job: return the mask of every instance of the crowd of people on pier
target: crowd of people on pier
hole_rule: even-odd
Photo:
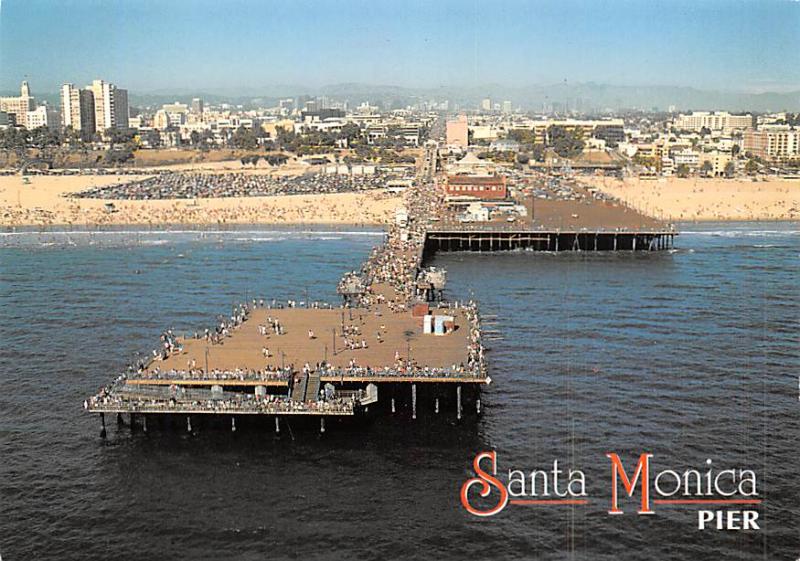
[[[281,335],[285,334],[285,329],[283,325],[278,319],[268,316],[267,323],[258,325],[258,330],[259,334],[265,337],[269,337],[270,334]]]
[[[276,176],[263,174],[229,173],[220,174],[210,173],[170,172],[128,182],[90,188],[70,195],[75,198],[94,198],[120,200],[147,200],[213,198],[270,196],[281,195],[328,194],[367,191],[385,188],[386,174],[364,175],[311,174],[295,176]]]
[[[197,331],[194,335],[194,339],[198,339],[202,338],[213,345],[224,344],[224,338],[231,336],[231,331],[241,326],[249,316],[249,307],[245,304],[239,304],[234,307],[231,315],[228,317],[220,316],[213,330],[206,328],[201,336]]]
[[[291,370],[268,366],[260,370],[238,368],[231,370],[211,369],[207,371],[203,368],[197,368],[196,364],[185,370],[174,369],[162,370],[157,367],[142,374],[141,378],[149,380],[215,380],[223,382],[228,381],[269,381],[288,380],[291,375]]]
[[[376,303],[387,303],[392,310],[398,312],[406,311],[408,302],[417,295],[416,282],[419,273],[424,246],[426,229],[431,221],[440,219],[443,207],[443,193],[432,183],[422,182],[414,189],[410,189],[405,192],[404,198],[407,214],[414,218],[404,224],[391,224],[384,244],[373,249],[358,274],[352,272],[345,275],[340,284],[340,291],[347,287],[362,286],[364,291],[352,299],[356,305],[367,307]],[[387,300],[385,295],[376,293],[374,289],[379,284],[388,285],[394,293],[393,298]]]
[[[127,396],[122,393],[107,389],[84,401],[84,408],[90,411],[99,410],[123,412],[206,413],[238,413],[279,414],[294,413],[347,414],[352,413],[359,399],[357,394],[344,397],[333,397],[303,402],[294,401],[284,396],[278,396],[270,394],[263,396],[242,393],[219,399],[201,399],[185,400]]]
[[[343,341],[344,349],[351,350],[364,349],[368,349],[368,344],[361,331],[361,328],[357,325],[345,325],[347,324],[341,326],[341,334]],[[380,342],[380,334],[378,337]]]
[[[388,366],[375,368],[368,366],[359,366],[353,359],[347,367],[335,367],[331,365],[320,365],[319,372],[321,376],[341,379],[354,378],[390,378],[394,377],[415,378],[462,378],[470,376],[477,376],[478,372],[471,370],[471,364],[453,364],[447,367],[441,367],[419,366],[414,360],[408,361],[400,356],[393,366]]]
[[[160,340],[161,342],[160,357],[163,361],[174,352],[179,352],[183,349],[181,345],[171,329],[169,329],[161,333]],[[159,356],[158,351],[154,350],[154,356]]]

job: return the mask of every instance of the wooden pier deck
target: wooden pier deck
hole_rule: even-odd
[[[452,367],[465,363],[470,342],[470,323],[463,308],[431,309],[434,315],[454,316],[455,330],[445,335],[423,334],[422,317],[413,317],[410,310],[394,311],[386,304],[375,304],[371,309],[257,308],[251,311],[248,319],[219,344],[212,344],[203,338],[178,338],[182,349],[161,360],[152,361],[143,372],[130,376],[126,383],[145,385],[210,386],[250,386],[287,387],[286,379],[265,379],[258,373],[266,368],[279,370],[290,366],[297,373],[307,364],[312,367],[323,361],[342,374],[321,374],[322,382],[370,382],[416,380],[422,383],[437,381],[459,381],[485,383],[485,378],[454,371]],[[210,372],[241,372],[241,377],[214,378],[204,379],[198,375],[190,376],[186,372],[192,368]],[[259,326],[269,324],[269,319],[278,320],[285,334],[278,335],[271,331],[267,337],[259,333]],[[347,329],[357,328],[360,334],[343,336],[342,325]],[[351,369],[353,360],[357,368],[370,369],[369,374]],[[404,365],[409,359],[418,367],[407,370]],[[448,376],[435,375],[434,370],[449,370]],[[358,348],[348,348],[348,341],[355,343]],[[367,342],[367,348],[361,348],[361,341]],[[270,356],[263,356],[265,348]]]

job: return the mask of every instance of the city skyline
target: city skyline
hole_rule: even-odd
[[[795,47],[800,25],[800,2],[787,0],[690,3],[683,1],[645,3],[623,2],[610,5],[576,1],[564,3],[476,2],[466,7],[454,2],[393,4],[310,2],[288,5],[238,0],[221,7],[215,3],[175,1],[165,5],[147,1],[119,6],[93,1],[52,2],[4,0],[0,7],[0,90],[14,90],[22,79],[28,79],[40,91],[57,91],[63,82],[88,83],[100,74],[135,91],[249,89],[280,86],[310,89],[350,82],[411,88],[459,87],[478,88],[493,84],[514,88],[545,84],[584,83],[693,87],[697,89],[754,93],[800,90],[800,52]],[[37,34],[60,48],[30,47]]]

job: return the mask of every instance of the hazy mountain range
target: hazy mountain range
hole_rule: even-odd
[[[188,101],[193,97],[201,97],[209,103],[226,102],[248,106],[273,104],[279,99],[303,95],[326,96],[338,101],[347,100],[353,105],[366,101],[388,107],[401,107],[421,101],[448,101],[461,107],[468,108],[477,106],[483,98],[489,97],[494,102],[511,101],[514,107],[536,111],[547,110],[553,107],[588,112],[625,109],[666,110],[673,106],[678,111],[715,109],[733,111],[800,111],[800,91],[754,93],[706,90],[689,87],[671,86],[622,86],[588,82],[512,87],[495,84],[463,87],[413,88],[388,85],[372,85],[356,83],[346,83],[315,87],[292,85],[274,85],[261,88],[230,88],[184,89],[176,88],[146,92],[133,90],[129,92],[130,103],[135,106],[158,105],[174,101]],[[34,96],[52,103],[58,102],[57,92],[38,92],[32,83]],[[3,95],[15,95],[13,91]]]

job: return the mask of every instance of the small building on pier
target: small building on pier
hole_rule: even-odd
[[[507,181],[506,177],[501,175],[478,176],[472,175],[449,175],[444,187],[445,191],[448,196],[471,196],[483,200],[504,200],[508,197]]]

